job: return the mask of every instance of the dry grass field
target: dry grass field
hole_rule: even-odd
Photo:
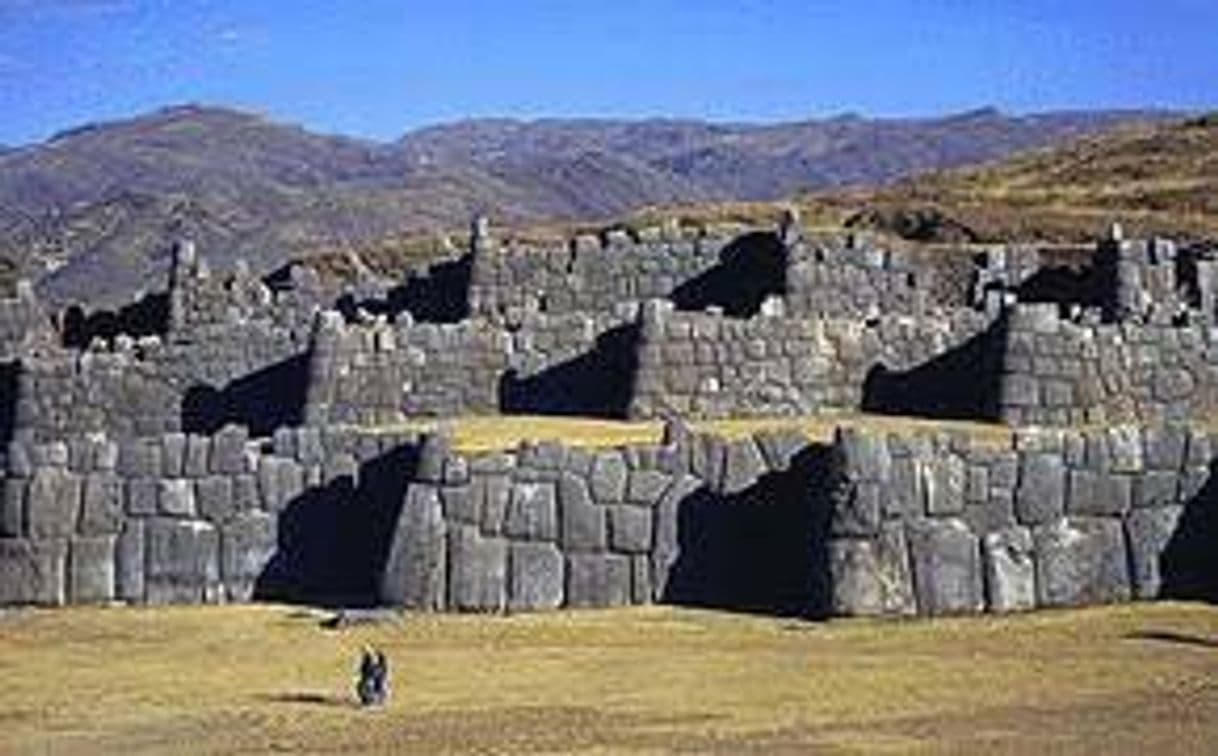
[[[739,752],[1212,753],[1218,740],[1218,608],[1184,604],[1146,604],[1001,618],[966,618],[929,621],[838,621],[824,623],[658,607],[509,616],[406,615],[397,623],[329,630],[319,627],[320,612],[285,606],[69,609],[58,611],[10,611],[0,616],[0,753],[329,752]],[[352,674],[357,655],[366,642],[385,648],[393,664],[394,697],[384,710],[362,710],[353,705]]]

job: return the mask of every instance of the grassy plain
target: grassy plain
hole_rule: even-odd
[[[928,621],[837,621],[824,623],[658,607],[509,616],[406,615],[397,623],[329,630],[319,627],[320,612],[284,606],[137,608],[76,608],[57,611],[10,611],[0,616],[0,753],[352,751],[373,752],[739,752],[1203,753],[1218,743],[1218,607],[1164,603],[1006,617],[957,618]],[[385,710],[360,710],[352,704],[351,685],[355,657],[366,642],[385,648],[392,662],[395,695]]]

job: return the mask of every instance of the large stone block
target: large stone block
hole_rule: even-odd
[[[1018,486],[1016,490],[1015,507],[1017,517],[1020,523],[1033,525],[1054,521],[1064,514],[1066,483],[1066,471],[1060,454],[1030,452],[1021,455]]]
[[[116,594],[119,599],[131,603],[142,603],[145,599],[145,551],[146,541],[145,537],[146,525],[144,520],[136,519],[128,519],[124,523],[116,544]]]
[[[115,536],[111,535],[90,537],[78,537],[71,539],[68,564],[68,601],[75,604],[105,602],[113,600],[115,596],[116,579]]]
[[[632,572],[629,557],[615,554],[569,554],[566,558],[566,604],[571,607],[597,607],[627,605],[631,603],[631,578]]]
[[[176,479],[162,479],[158,481],[159,491],[158,499],[159,503],[158,510],[160,514],[179,517],[190,518],[195,516],[194,482],[189,479],[178,478]]]
[[[439,483],[443,482],[445,463],[451,453],[451,439],[447,434],[439,433],[429,433],[424,435],[420,443],[419,455],[415,473],[415,480],[426,483]]]
[[[1135,477],[1133,481],[1132,506],[1136,508],[1148,508],[1168,506],[1177,503],[1178,491],[1180,482],[1178,473],[1174,471],[1158,470],[1149,470],[1143,474]]]
[[[217,600],[219,596],[219,536],[215,526],[201,521],[157,517],[149,519],[146,526],[145,573],[146,600],[153,604],[176,603],[197,603]]]
[[[922,460],[922,467],[925,477],[923,483],[926,505],[926,513],[933,516],[961,514],[965,508],[967,479],[967,467],[964,461],[954,454],[945,454],[933,460]]]
[[[1172,539],[1176,535],[1184,507],[1172,505],[1147,509],[1137,509],[1131,512],[1124,522],[1130,551],[1130,560],[1134,597],[1141,599],[1153,599],[1159,596],[1163,585],[1162,562],[1165,553]]]
[[[302,467],[292,459],[272,456],[263,459],[258,471],[258,479],[263,503],[269,511],[278,512],[288,507],[304,491],[304,472]]]
[[[0,605],[29,604],[56,606],[63,605],[66,600],[66,582],[65,578],[67,549],[65,539],[48,540],[0,539]]]
[[[640,505],[651,506],[658,502],[672,481],[671,477],[657,470],[634,470],[629,473],[626,500],[631,503]]]
[[[1086,470],[1072,470],[1069,474],[1069,491],[1066,512],[1070,515],[1092,516],[1119,515],[1129,510],[1131,502],[1131,480],[1129,476],[1110,473],[1103,473]]]
[[[835,445],[840,468],[850,480],[858,481],[881,482],[887,481],[891,473],[892,458],[884,434],[853,427],[841,427],[837,430]]]
[[[475,496],[474,486],[467,484],[459,485],[446,485],[440,489],[440,495],[446,519],[451,522],[462,522],[472,524],[478,524],[481,516],[480,507],[480,502]]]
[[[880,495],[885,518],[910,518],[924,513],[925,493],[923,483],[924,478],[923,467],[925,463],[921,460],[910,456],[893,457],[890,480],[883,486]]]
[[[988,608],[993,612],[1001,613],[1034,609],[1036,603],[1035,584],[1035,564],[1031,531],[1022,527],[1013,527],[986,534],[982,539],[982,545]]]
[[[1126,600],[1130,597],[1128,566],[1124,536],[1120,521],[1108,518],[1071,518],[1059,519],[1035,528],[1033,534],[1036,563],[1037,600],[1041,607],[1080,606]]]
[[[562,547],[565,551],[597,551],[604,550],[606,543],[605,508],[593,504],[587,485],[581,477],[571,473],[562,473],[558,481],[558,489],[560,512],[560,531]]]
[[[835,536],[870,536],[879,532],[882,518],[881,496],[882,488],[881,484],[873,481],[851,482],[843,479],[838,481],[830,497],[832,504],[830,532]]]
[[[207,475],[209,470],[209,459],[211,443],[210,439],[204,436],[192,434],[187,437],[185,455],[183,466],[183,473],[186,477],[197,478]]]
[[[509,569],[510,575],[508,605],[512,611],[555,609],[563,605],[565,573],[563,556],[555,544],[541,542],[512,542],[509,548]]]
[[[589,481],[591,494],[597,503],[620,503],[625,500],[628,475],[628,468],[621,454],[616,451],[607,451],[599,453],[595,456]]]
[[[948,519],[920,520],[909,523],[907,536],[909,544],[917,604],[920,613],[931,616],[981,612],[984,607],[982,574],[978,541],[963,521],[953,518]]]
[[[616,505],[608,508],[609,520],[610,546],[615,551],[629,553],[646,553],[651,549],[653,509],[626,505]]]
[[[232,488],[232,478],[225,475],[212,475],[194,481],[194,488],[195,502],[200,516],[214,523],[220,523],[230,518],[236,511]]]
[[[81,513],[79,532],[83,535],[89,536],[115,534],[121,529],[123,517],[123,485],[121,479],[111,473],[94,473],[84,477]]]
[[[156,478],[141,477],[126,479],[125,511],[128,515],[142,517],[156,514],[159,501],[160,479]]]
[[[769,468],[773,470],[787,470],[798,455],[811,444],[809,440],[803,433],[793,429],[780,429],[771,431],[763,431],[756,434],[756,442],[762,453]]]
[[[448,608],[465,611],[501,611],[507,603],[507,570],[508,548],[505,539],[481,537],[477,526],[471,525],[450,526],[448,534]]]
[[[745,437],[727,443],[725,448],[723,474],[721,489],[725,494],[734,494],[742,492],[755,484],[759,478],[768,471],[764,458],[751,437]]]
[[[5,478],[0,493],[0,538],[18,538],[26,535],[25,517],[26,513],[26,494],[28,487],[28,480],[24,478]]]
[[[913,615],[917,610],[912,581],[910,563],[904,527],[898,523],[885,526],[880,537],[869,539],[837,539],[829,541],[828,556],[831,585],[830,607],[833,614],[842,616]]]
[[[119,447],[118,472],[124,477],[158,477],[162,475],[161,444],[159,439],[147,438],[138,438],[124,441]]]
[[[27,491],[26,526],[30,537],[35,540],[67,537],[75,533],[81,502],[80,476],[60,468],[43,467],[36,470]]]
[[[505,533],[510,537],[534,540],[556,540],[558,535],[558,523],[555,487],[553,483],[545,482],[515,482],[512,486],[510,499],[505,524]]]
[[[385,603],[429,610],[439,610],[445,607],[446,567],[446,526],[437,489],[432,485],[412,484],[408,488],[391,544],[390,553],[381,583],[381,598]]]
[[[245,472],[245,445],[248,439],[248,431],[244,426],[229,424],[219,430],[212,438],[209,460],[209,469],[212,474],[233,475]]]
[[[1186,456],[1188,436],[1187,428],[1180,425],[1168,424],[1163,426],[1149,426],[1143,429],[1145,451],[1144,455],[1146,467],[1151,470],[1176,471],[1183,466]]]
[[[511,497],[511,480],[507,475],[490,474],[475,477],[473,485],[479,493],[480,509],[480,520],[483,533],[489,535],[498,535],[503,533],[507,512]]]
[[[251,600],[254,596],[260,579],[278,550],[276,520],[272,515],[259,511],[242,511],[222,525],[220,529],[221,547],[221,576],[227,600],[242,602]]]
[[[186,434],[178,432],[166,433],[162,438],[162,469],[161,473],[164,477],[171,478],[182,477],[185,473],[185,465],[187,441]]]

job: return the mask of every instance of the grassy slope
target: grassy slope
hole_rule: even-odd
[[[325,632],[311,613],[274,606],[137,609],[80,609],[0,615],[0,722],[0,751],[161,753],[287,750],[460,750],[654,752],[681,746],[701,751],[948,750],[963,752],[1201,753],[1217,737],[1218,610],[1198,605],[1158,604],[1010,617],[901,622],[846,621],[823,624],[658,607],[502,617],[411,616],[399,624]],[[356,656],[365,642],[385,648],[393,665],[395,695],[385,711],[360,711],[351,704],[351,677]]]

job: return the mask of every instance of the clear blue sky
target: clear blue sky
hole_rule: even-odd
[[[0,143],[22,144],[82,122],[128,116],[167,104],[198,102],[241,106],[314,129],[388,139],[416,126],[464,117],[576,115],[692,117],[741,120],[797,119],[853,111],[868,115],[930,115],[993,104],[1010,111],[1121,106],[1171,106],[1192,109],[1218,107],[1218,0],[877,0],[873,2],[658,0],[435,2],[264,0],[0,0]]]

